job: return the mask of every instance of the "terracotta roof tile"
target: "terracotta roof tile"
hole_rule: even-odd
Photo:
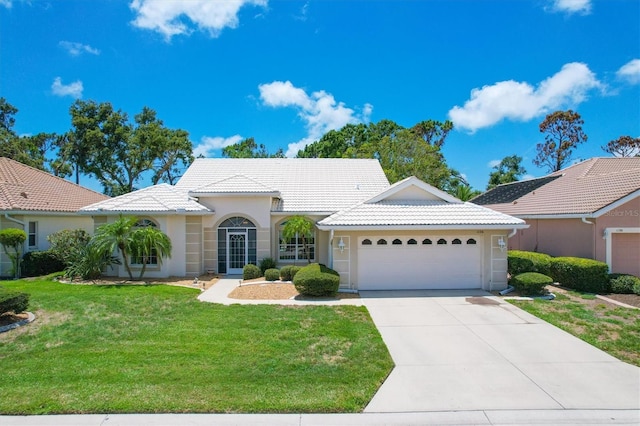
[[[588,214],[593,213],[640,189],[640,157],[633,158],[593,158],[549,175],[557,178],[529,192],[510,202],[491,202],[483,205],[507,214],[519,216],[536,215],[547,215]],[[500,191],[504,184],[488,192],[484,198],[490,198],[491,191]]]
[[[83,206],[108,199],[109,197],[70,182],[66,180],[7,158],[0,157],[0,210],[5,211],[76,212]]]

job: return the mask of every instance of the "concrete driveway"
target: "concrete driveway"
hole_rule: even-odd
[[[396,365],[393,371],[366,408],[365,413],[464,410],[640,409],[640,368],[622,362],[569,334],[485,292],[484,291],[363,291],[361,296],[384,340]]]

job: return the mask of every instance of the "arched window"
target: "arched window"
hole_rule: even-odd
[[[423,245],[431,245],[432,243],[433,242],[429,239],[424,239],[422,242]]]
[[[279,260],[286,261],[290,261],[307,260],[307,253],[305,253],[305,244],[308,254],[309,259],[312,263],[315,259],[315,226],[313,232],[313,236],[304,238],[304,244],[302,237],[298,234],[293,238],[285,240],[283,234],[283,229],[288,221],[281,223],[279,229],[279,239],[280,243],[279,248]]]
[[[444,239],[442,238],[437,241],[438,246],[439,245],[446,245],[447,243],[448,242]]]
[[[361,244],[364,245],[372,245],[372,241],[369,239],[364,239]]]
[[[380,239],[377,241],[377,245],[387,245],[387,241],[384,239]]]
[[[414,239],[412,238],[407,241],[408,246],[409,245],[417,245],[417,241]]]
[[[145,257],[141,256],[135,257],[132,256],[130,261],[131,265],[144,265],[142,264],[151,265],[158,265],[158,260],[156,251],[152,250],[150,255]],[[150,219],[141,219],[135,224],[134,228],[144,228],[149,227],[154,228],[158,228],[158,226],[155,222]]]
[[[460,239],[457,238],[453,240],[452,243],[452,244],[457,245],[463,244],[462,243]]]
[[[402,241],[399,239],[395,239],[392,241],[392,245],[402,245]]]
[[[476,244],[476,240],[472,238],[471,238],[466,241],[466,244],[470,245],[474,245]]]

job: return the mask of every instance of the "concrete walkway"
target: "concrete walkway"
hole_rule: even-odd
[[[255,301],[231,299],[226,296],[240,283],[239,278],[221,280],[198,297],[201,301],[221,303],[316,305],[327,304],[362,304],[367,307],[387,346],[396,366],[362,414],[200,414],[15,416],[0,416],[0,424],[10,426],[86,425],[93,426],[147,425],[151,426],[188,425],[445,425],[640,425],[640,368],[624,363],[543,321],[483,291],[433,291],[361,292],[361,298],[326,301],[275,300]]]

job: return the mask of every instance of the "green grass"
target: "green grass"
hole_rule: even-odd
[[[363,409],[392,368],[391,358],[365,308],[350,306],[330,307],[316,306],[292,307],[261,305],[222,305],[198,302],[198,290],[168,286],[91,286],[69,285],[44,280],[3,282],[2,286],[31,293],[30,310],[38,316],[34,323],[0,335],[0,414],[208,412],[357,412]]]
[[[612,307],[603,303],[598,303],[592,295],[569,291],[567,295],[558,294],[556,299],[550,301],[544,300],[524,301],[508,300],[513,304],[542,319],[566,331],[599,348],[617,358],[640,367],[640,311],[634,309],[618,307]]]

